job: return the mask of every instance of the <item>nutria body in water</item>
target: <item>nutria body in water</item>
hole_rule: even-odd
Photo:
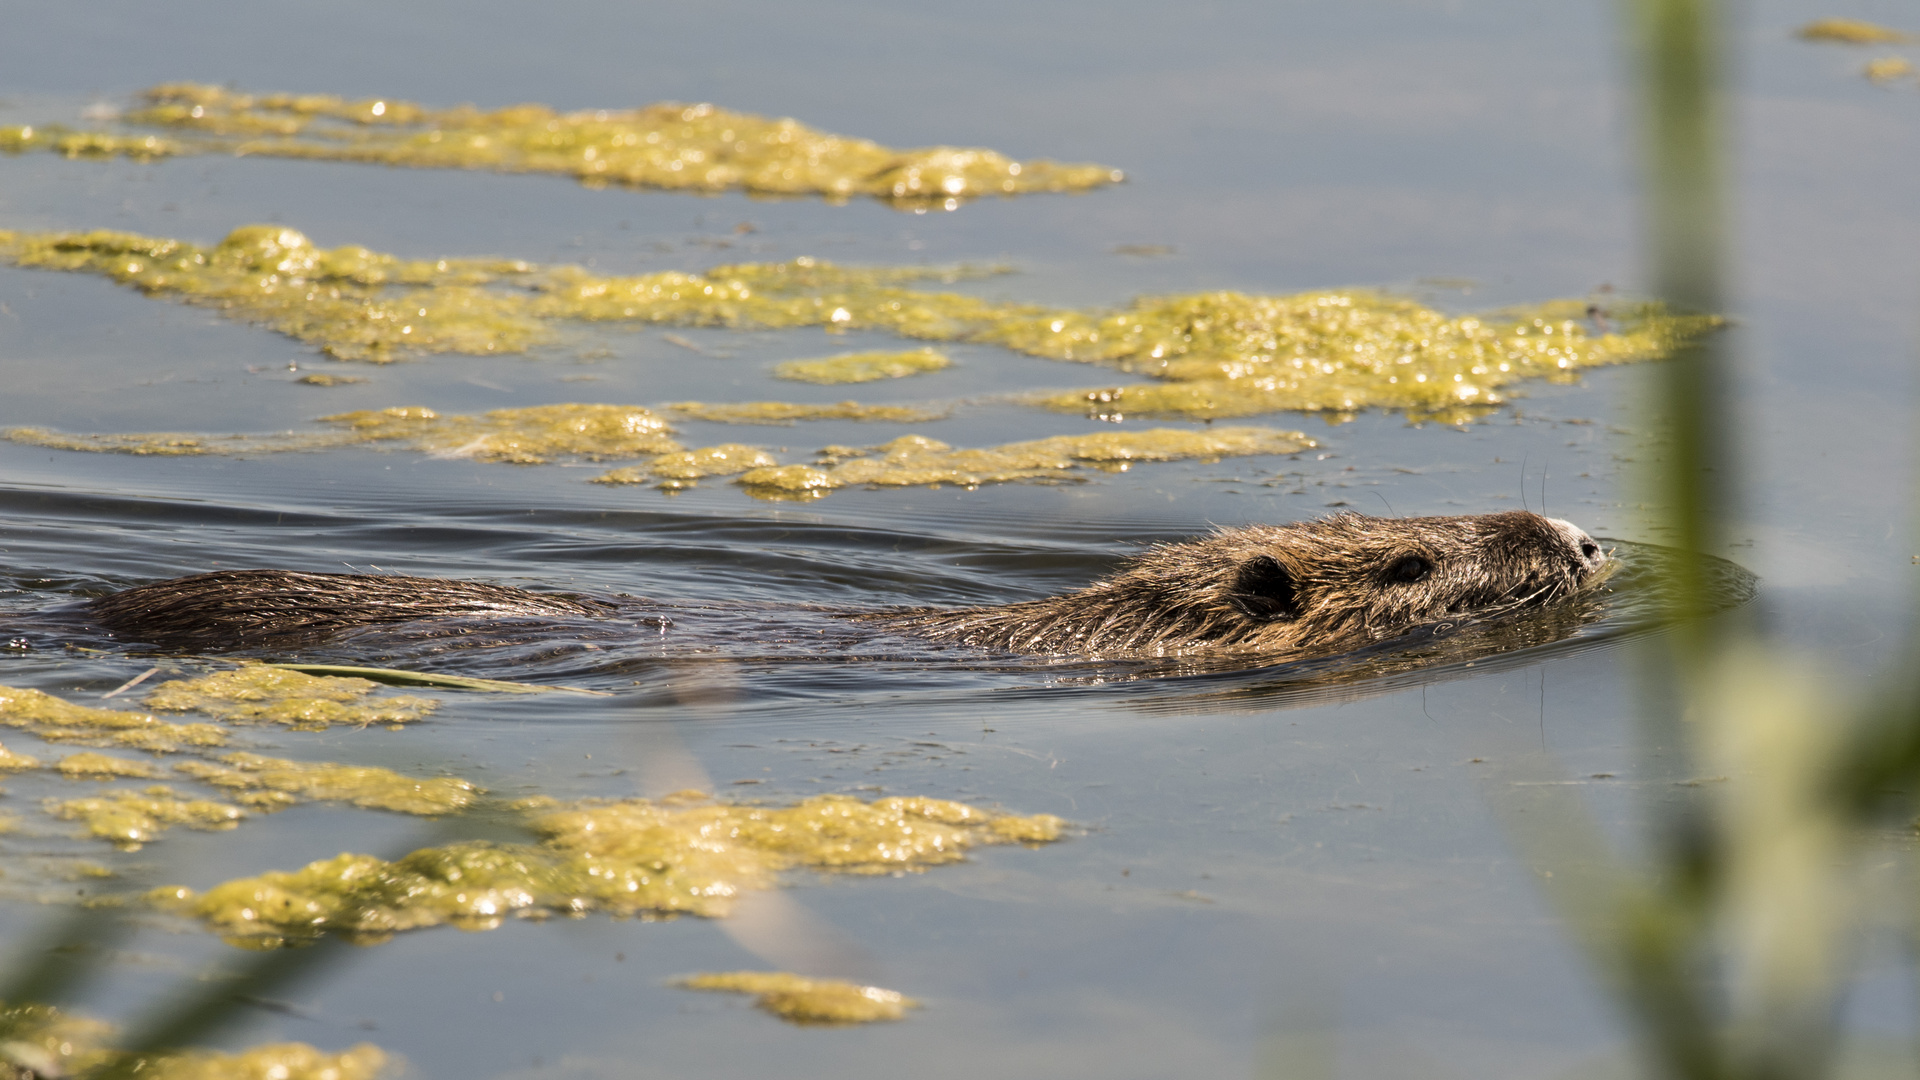
[[[1607,565],[1608,557],[1588,535],[1569,523],[1523,511],[1475,516],[1382,519],[1349,513],[1298,524],[1227,529],[1195,541],[1155,546],[1112,577],[1063,595],[1009,604],[956,609],[910,608],[848,614],[849,618],[913,635],[1013,653],[1166,655],[1221,650],[1299,657],[1336,654],[1434,623],[1492,616],[1553,601],[1579,589]],[[627,608],[610,601],[445,579],[244,569],[161,581],[89,602],[90,619],[122,640],[207,649],[227,649],[314,638],[359,628],[442,619],[571,620],[612,617]]]

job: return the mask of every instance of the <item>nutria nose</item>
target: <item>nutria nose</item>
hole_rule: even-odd
[[[1563,519],[1548,519],[1549,523],[1565,537],[1571,547],[1577,554],[1576,571],[1583,577],[1596,571],[1608,562],[1609,556],[1594,539],[1578,527]]]

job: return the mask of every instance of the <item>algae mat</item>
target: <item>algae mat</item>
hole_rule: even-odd
[[[833,489],[862,485],[877,488],[953,485],[968,488],[1014,481],[1054,482],[1086,479],[1085,469],[1123,471],[1137,463],[1294,454],[1319,445],[1301,432],[1252,427],[1221,427],[1199,432],[1160,428],[1061,436],[962,450],[923,436],[909,434],[872,447],[827,446],[808,462],[783,465],[763,448],[731,443],[683,451],[657,416],[640,406],[555,405],[494,411],[483,416],[444,416],[422,407],[401,407],[321,418],[337,427],[334,431],[264,435],[163,433],[67,434],[32,428],[0,429],[0,439],[63,450],[155,456],[248,455],[354,447],[424,451],[434,457],[520,465],[647,458],[645,464],[615,468],[592,478],[596,484],[627,485],[654,482],[671,491],[695,486],[700,478],[734,476],[750,496],[773,499],[818,497]],[[775,410],[755,402],[748,423],[773,414],[785,423],[795,419],[925,419],[909,409],[868,417],[855,408]],[[684,404],[674,407],[702,419],[731,420],[724,406],[703,412]],[[325,705],[302,706],[299,715],[324,723]],[[403,722],[414,717],[401,711],[380,718],[380,722]]]
[[[1043,844],[1060,838],[1064,822],[1050,815],[1001,815],[949,800],[897,796],[869,801],[823,794],[786,807],[722,803],[694,791],[657,800],[637,798],[563,806],[538,797],[523,803],[538,845],[471,841],[418,850],[394,861],[349,852],[290,871],[227,882],[201,893],[177,885],[155,889],[148,898],[164,907],[198,918],[232,941],[258,948],[295,944],[332,933],[370,945],[400,932],[449,924],[471,930],[496,928],[507,916],[539,917],[600,911],[617,916],[724,918],[744,893],[773,888],[781,871],[800,869],[867,876],[916,871],[960,861],[975,846],[1012,843]]]
[[[145,91],[142,105],[120,117],[125,124],[167,130],[173,137],[26,125],[0,129],[0,150],[45,149],[72,157],[158,158],[203,153],[341,161],[413,168],[447,168],[566,175],[590,186],[620,186],[701,193],[739,191],[768,196],[817,196],[837,201],[866,196],[906,209],[947,208],[981,197],[1084,191],[1122,181],[1121,171],[1102,165],[1015,160],[989,149],[940,146],[905,150],[813,129],[793,119],[764,117],[703,104],[662,103],[631,109],[562,112],[534,103],[485,112],[469,106],[440,109],[388,98],[346,99],[332,95],[248,94],[208,85],[169,84]]]
[[[878,330],[921,340],[981,343],[1051,360],[1101,364],[1154,381],[1047,397],[1046,407],[1115,419],[1138,415],[1207,420],[1287,410],[1347,413],[1374,407],[1457,421],[1506,401],[1501,388],[1528,378],[1570,379],[1583,369],[1663,358],[1721,324],[1715,316],[1673,313],[1655,304],[1598,305],[1570,299],[1479,315],[1449,315],[1410,299],[1359,290],[1264,296],[1225,292],[1143,298],[1122,309],[1071,310],[909,288],[914,283],[983,273],[919,267],[841,267],[811,258],[622,277],[599,276],[582,267],[497,259],[407,260],[354,245],[324,250],[293,229],[259,224],[238,229],[214,246],[117,232],[0,234],[0,257],[24,267],[102,274],[149,295],[216,308],[225,316],[283,332],[338,358],[385,362],[410,355],[519,353],[553,339],[566,321],[766,329]]]
[[[328,1053],[305,1043],[289,1042],[258,1045],[239,1052],[196,1050],[128,1055],[111,1047],[116,1033],[114,1025],[43,1004],[0,1002],[0,1057],[11,1077],[136,1076],[153,1080],[369,1080],[401,1073],[400,1062],[374,1045],[363,1042],[339,1053]]]

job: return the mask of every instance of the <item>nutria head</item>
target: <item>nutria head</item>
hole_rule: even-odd
[[[1597,542],[1572,524],[1523,511],[1474,516],[1381,519],[1353,513],[1284,526],[1255,526],[1225,530],[1200,540],[1155,546],[1114,577],[1057,598],[954,611],[921,609],[885,616],[904,630],[969,644],[1018,652],[1171,654],[1231,649],[1279,655],[1332,655],[1434,623],[1491,616],[1564,597],[1591,580],[1609,561]]]

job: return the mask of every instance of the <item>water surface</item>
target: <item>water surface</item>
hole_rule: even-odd
[[[509,678],[585,680],[613,697],[446,694],[432,720],[401,730],[247,731],[262,753],[469,777],[504,795],[653,797],[691,785],[781,803],[824,791],[933,795],[1068,819],[1070,838],[903,878],[797,878],[787,896],[809,930],[760,938],[713,920],[513,922],[491,932],[424,931],[354,952],[219,1034],[221,1046],[288,1037],[335,1049],[366,1039],[405,1056],[419,1076],[1082,1076],[1253,1075],[1275,1033],[1332,1027],[1342,1076],[1541,1077],[1620,1056],[1627,1037],[1494,815],[1508,763],[1544,751],[1622,843],[1671,785],[1632,745],[1636,663],[1610,639],[1363,672],[1381,677],[1306,692],[1274,673],[1129,680],[1110,672],[764,656],[745,646],[695,661],[640,648],[369,655]],[[1637,285],[1634,214],[1610,9],[1489,2],[1340,5],[619,5],[589,1],[540,5],[341,4],[299,9],[113,3],[12,12],[0,57],[5,119],[68,119],[160,80],[567,109],[702,99],[904,146],[950,143],[1123,167],[1128,183],[1084,196],[990,200],[949,213],[580,188],[563,179],[212,157],[150,164],[0,157],[0,229],[113,228],[210,242],[252,221],[411,256],[500,255],[630,272],[809,256],[878,264],[1007,261],[1020,273],[969,287],[1049,304],[1119,304],[1140,293],[1384,285],[1463,311]],[[585,483],[602,468],[517,467],[371,451],[165,460],[0,446],[0,603],[12,612],[124,585],[226,567],[382,570],[740,606],[996,603],[1080,586],[1147,542],[1331,512],[1468,513],[1532,506],[1628,544],[1655,544],[1629,470],[1659,456],[1636,435],[1638,370],[1612,369],[1551,386],[1465,430],[1366,413],[1349,424],[1278,415],[1325,445],[1297,456],[1145,465],[1070,485],[840,492],[813,504],[758,503],[722,480],[679,494]],[[1758,612],[1787,639],[1845,671],[1872,671],[1906,627],[1909,375],[1920,226],[1911,198],[1920,92],[1868,86],[1854,52],[1793,42],[1790,29],[1830,10],[1781,0],[1749,8],[1741,28],[1738,347],[1747,478],[1731,559],[1761,576]],[[79,276],[0,268],[0,423],[86,431],[271,431],[352,409],[419,403],[449,413],[570,401],[962,401],[949,419],[924,425],[682,426],[685,444],[872,445],[911,430],[966,447],[1108,428],[995,396],[1097,382],[1090,370],[963,344],[946,371],[846,388],[774,381],[776,362],[897,345],[882,334],[595,331],[527,357],[444,357],[377,368],[332,362],[287,339]],[[30,942],[52,890],[221,881],[352,851],[392,855],[463,828],[311,803],[211,835],[178,830],[133,855],[72,837],[36,809],[75,782],[23,773],[0,801],[29,827],[5,839],[8,939]],[[836,967],[927,1003],[904,1023],[838,1031],[793,1029],[733,999],[671,988],[675,974],[813,964]],[[119,1019],[232,950],[192,926],[148,919],[78,1007]],[[89,702],[151,666],[149,657],[36,648],[0,652],[0,681]],[[1869,1036],[1908,1030],[1912,992],[1869,954],[1848,1022]],[[292,381],[313,371],[365,375],[367,382],[321,389]],[[106,886],[61,876],[79,858],[116,871]],[[8,749],[60,753],[9,734]]]

